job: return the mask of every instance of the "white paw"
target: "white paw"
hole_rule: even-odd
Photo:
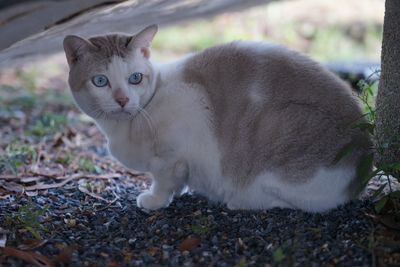
[[[137,198],[137,206],[144,209],[149,210],[156,210],[168,206],[170,202],[170,199],[161,198],[157,195],[153,195],[151,192],[147,191],[148,192],[141,193]]]

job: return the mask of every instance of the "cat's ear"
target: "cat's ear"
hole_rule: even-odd
[[[132,39],[128,45],[129,48],[139,48],[143,54],[145,58],[149,58],[150,56],[150,46],[153,39],[158,30],[158,25],[154,24],[147,27],[132,37]]]
[[[64,38],[63,45],[67,60],[69,65],[71,65],[77,62],[81,56],[88,52],[93,45],[87,40],[83,38],[77,36],[71,35],[69,35]]]

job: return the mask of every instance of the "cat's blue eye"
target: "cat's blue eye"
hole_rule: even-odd
[[[108,83],[108,78],[104,75],[95,75],[94,77],[93,75],[92,82],[93,84],[98,87],[103,87],[107,85]]]
[[[130,76],[128,80],[130,84],[135,84],[135,85],[140,83],[142,80],[142,78],[143,74],[138,72],[136,72],[134,73]]]

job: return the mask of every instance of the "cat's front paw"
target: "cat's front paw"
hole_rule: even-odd
[[[156,210],[168,206],[170,202],[170,198],[165,199],[153,194],[150,192],[145,192],[140,194],[137,198],[137,206],[144,209],[149,210]]]

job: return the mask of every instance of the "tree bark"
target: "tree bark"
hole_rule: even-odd
[[[381,62],[381,76],[376,105],[376,152],[375,157],[377,166],[383,166],[387,164],[400,163],[400,0],[386,0],[385,5],[385,12],[382,47]],[[392,175],[399,178],[399,172],[392,171]]]

